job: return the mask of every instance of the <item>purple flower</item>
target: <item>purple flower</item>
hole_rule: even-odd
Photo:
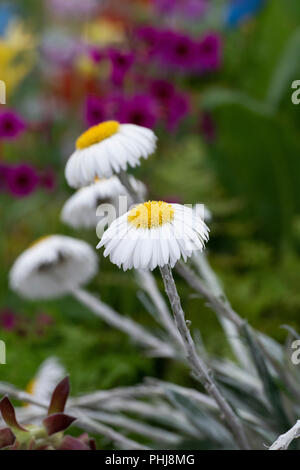
[[[159,12],[164,13],[170,13],[176,10],[178,2],[177,0],[154,0],[154,6]]]
[[[25,123],[21,117],[17,113],[12,110],[5,110],[0,113],[0,139],[12,139],[17,138],[20,134],[24,132],[25,128]]]
[[[0,324],[3,329],[7,331],[12,331],[16,328],[17,322],[16,314],[11,310],[9,309],[5,309],[0,312]]]
[[[160,57],[163,62],[173,66],[181,67],[183,69],[190,69],[194,66],[196,54],[196,46],[195,41],[188,36],[184,34],[166,30],[162,33],[161,40],[161,45],[160,52],[158,53]]]
[[[222,43],[221,38],[218,34],[214,33],[208,33],[199,41],[196,47],[197,52],[195,65],[197,70],[204,71],[211,71],[215,70],[219,68],[221,64],[222,48]]]
[[[85,119],[88,125],[91,126],[98,124],[103,121],[107,120],[107,103],[106,99],[93,96],[89,96],[86,101],[85,106]]]
[[[118,120],[123,123],[131,123],[150,128],[154,127],[157,121],[158,117],[158,111],[157,106],[154,100],[148,95],[136,95],[129,98],[124,98],[124,100],[120,107],[118,114]]]
[[[112,49],[109,51],[109,55],[112,65],[112,69],[111,78],[114,84],[119,86],[123,84],[124,79],[127,73],[131,68],[134,61],[134,54],[131,52],[123,52],[116,49]]]
[[[204,15],[208,7],[208,1],[206,0],[183,0],[181,1],[182,5],[181,9],[183,14],[187,17],[195,19],[200,17]]]
[[[207,0],[154,0],[154,6],[158,12],[171,14],[182,15],[193,19],[201,17],[205,12],[207,8],[208,4]]]
[[[152,97],[158,101],[161,104],[165,106],[169,104],[173,97],[175,92],[175,88],[173,84],[170,82],[166,80],[160,79],[154,79],[150,84],[149,91]]]
[[[167,126],[169,131],[175,132],[180,122],[188,113],[190,109],[190,105],[188,97],[184,93],[176,92],[173,97],[168,107],[167,122]]]
[[[213,143],[216,137],[216,128],[215,123],[210,113],[206,112],[204,112],[201,117],[200,120],[200,126],[201,132],[208,143]]]
[[[91,47],[88,51],[89,56],[95,64],[99,64],[106,56],[104,52],[100,49],[95,47]]]
[[[145,25],[140,27],[135,30],[135,34],[138,39],[144,44],[147,54],[151,56],[158,51],[160,47],[161,35],[161,31],[158,29],[154,27],[149,25]]]
[[[17,197],[24,197],[30,195],[36,188],[39,182],[39,179],[37,173],[34,168],[27,164],[21,164],[9,170],[7,182],[8,188],[13,195]]]
[[[49,192],[54,190],[55,188],[55,176],[54,171],[50,168],[41,173],[39,179],[39,183],[41,187],[45,188]]]

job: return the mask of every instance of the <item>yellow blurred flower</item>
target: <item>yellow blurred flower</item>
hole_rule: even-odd
[[[91,58],[90,58],[85,54],[81,54],[77,59],[75,63],[75,67],[78,72],[82,75],[88,77],[94,77],[98,74],[99,70],[99,66],[98,66],[93,62]]]
[[[125,38],[124,27],[121,21],[114,21],[107,18],[104,18],[88,24],[84,27],[83,34],[84,39],[89,43],[95,45],[103,45],[114,44],[123,42]]]
[[[19,84],[31,70],[33,66],[35,57],[35,41],[33,37],[29,32],[25,30],[24,26],[21,22],[13,21],[8,27],[4,36],[0,38],[0,79],[4,81],[6,85],[6,90],[8,95],[12,93]]]

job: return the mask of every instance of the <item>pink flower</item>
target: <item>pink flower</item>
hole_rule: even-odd
[[[167,30],[161,33],[161,46],[158,55],[163,63],[170,64],[168,65],[179,67],[184,70],[190,70],[194,66],[196,53],[195,41],[186,34],[180,33],[173,31]]]
[[[0,112],[0,139],[15,139],[25,131],[25,123],[21,117],[17,113],[12,110],[5,110]]]
[[[216,70],[220,67],[221,63],[222,55],[222,44],[221,37],[216,33],[208,33],[198,41],[196,48],[197,52],[195,66],[200,71],[212,71]]]
[[[190,110],[190,105],[188,97],[184,94],[180,92],[176,92],[173,97],[169,105],[168,110],[167,121],[168,131],[176,131],[177,128],[181,120],[187,115]]]
[[[88,51],[89,56],[93,61],[95,64],[99,64],[106,56],[104,52],[100,49],[95,47],[91,47]]]
[[[134,54],[131,52],[123,52],[116,49],[112,49],[109,51],[109,55],[112,65],[112,69],[111,78],[114,84],[120,86],[122,85],[126,75],[132,66],[134,61]]]
[[[17,324],[17,319],[16,315],[13,311],[9,309],[5,309],[0,312],[0,324],[3,329],[7,331],[12,331],[16,328]]]
[[[135,30],[135,34],[137,38],[145,47],[146,51],[149,56],[151,56],[159,51],[160,44],[161,38],[161,31],[158,29],[152,26],[148,25],[145,25],[140,27]]]
[[[107,98],[102,98],[95,96],[90,96],[86,99],[85,106],[85,119],[88,125],[91,126],[96,125],[103,121],[107,120],[108,116],[108,112],[107,105],[108,107],[108,102]]]
[[[157,121],[159,115],[157,106],[154,100],[149,95],[145,94],[138,94],[140,95],[135,95],[129,98],[125,98],[120,107],[118,114],[118,120],[123,123],[131,123],[150,128],[154,127]]]
[[[173,84],[170,82],[166,80],[160,79],[154,79],[150,84],[149,91],[152,97],[157,100],[160,104],[164,105],[168,105],[174,96],[175,92],[175,88]]]
[[[16,197],[24,197],[30,195],[36,188],[39,182],[39,179],[36,170],[28,164],[21,164],[13,168],[12,167],[8,173],[7,183],[9,191]]]

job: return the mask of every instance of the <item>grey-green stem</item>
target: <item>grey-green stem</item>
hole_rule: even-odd
[[[225,420],[228,427],[232,433],[238,446],[242,449],[247,450],[249,448],[243,426],[239,419],[235,414],[229,403],[223,396],[212,377],[210,372],[206,365],[198,355],[196,349],[194,342],[187,324],[184,312],[182,308],[180,299],[172,273],[172,270],[168,264],[160,268],[161,274],[163,279],[166,292],[170,302],[176,324],[183,341],[188,362],[195,377],[203,386],[209,395],[213,397],[217,404]]]

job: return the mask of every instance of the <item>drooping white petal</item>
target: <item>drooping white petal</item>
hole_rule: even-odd
[[[10,284],[11,288],[24,297],[34,299],[58,297],[87,282],[96,274],[98,268],[97,257],[94,251],[86,242],[65,236],[57,235],[52,235],[38,242],[21,254],[14,264],[10,272]]]
[[[120,124],[117,132],[101,141],[82,149],[77,149],[71,156],[66,164],[65,175],[68,183],[71,187],[78,188],[92,183],[96,177],[101,178],[105,177],[108,178],[114,174],[118,173],[122,170],[126,170],[128,166],[134,167],[138,165],[141,158],[146,158],[154,152],[156,145],[156,137],[152,130],[140,126],[129,124]]]

